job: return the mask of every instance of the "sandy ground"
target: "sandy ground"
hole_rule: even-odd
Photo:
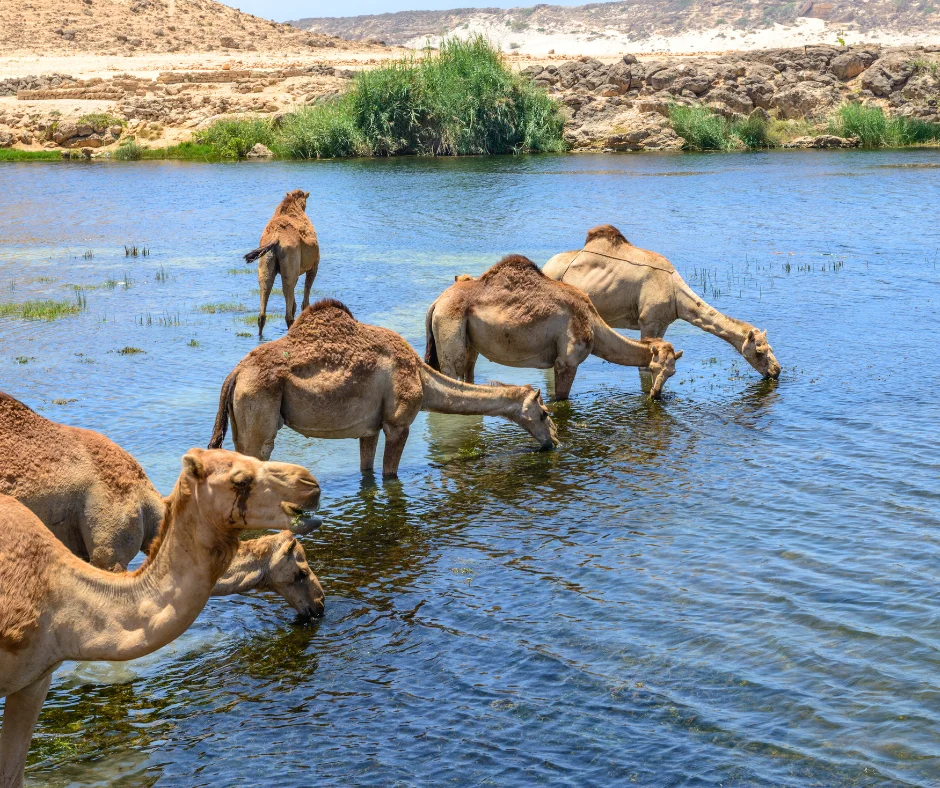
[[[741,50],[792,47],[822,43],[836,45],[841,34],[846,44],[869,43],[891,46],[932,45],[940,44],[940,28],[921,30],[911,35],[885,29],[861,33],[846,25],[830,23],[820,19],[800,19],[794,26],[775,25],[771,28],[747,32],[727,26],[668,37],[658,36],[635,40],[620,32],[610,30],[592,34],[578,34],[540,33],[535,30],[516,32],[507,30],[505,26],[494,25],[482,19],[447,34],[467,37],[480,33],[497,43],[507,52],[543,56],[551,52],[568,56],[587,55],[599,58],[630,53],[636,55],[687,55],[720,54]],[[419,48],[425,45],[425,38],[408,41],[410,47]],[[441,37],[431,38],[432,45],[437,45]]]

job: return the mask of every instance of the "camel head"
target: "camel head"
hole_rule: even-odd
[[[295,189],[294,191],[288,192],[285,199],[293,199],[299,206],[305,212],[307,200],[310,196],[310,192],[305,192],[301,189]]]
[[[759,331],[755,329],[749,329],[741,349],[741,353],[751,366],[765,378],[778,379],[782,368],[777,361],[767,340],[766,331]]]
[[[324,593],[317,577],[311,569],[306,559],[303,547],[290,531],[283,531],[276,535],[279,545],[271,556],[268,565],[265,569],[265,587],[278,593],[305,619],[322,617],[324,609]]]
[[[649,396],[653,399],[659,399],[662,395],[662,390],[667,379],[675,374],[675,362],[683,356],[683,351],[675,351],[671,343],[660,339],[648,340],[652,356],[649,366],[653,381]]]
[[[183,471],[179,480],[182,492],[191,494],[203,514],[236,530],[253,529],[288,529],[296,533],[308,533],[320,525],[320,518],[315,515],[320,499],[320,488],[315,478],[303,467],[286,463],[261,461],[248,456],[220,449],[206,450],[193,448],[182,458]]]
[[[556,428],[548,410],[542,400],[540,390],[529,386],[525,386],[526,392],[523,399],[520,418],[518,423],[539,442],[541,449],[548,450],[555,448],[559,443]]]

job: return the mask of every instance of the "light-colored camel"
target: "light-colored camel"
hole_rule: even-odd
[[[412,422],[421,410],[452,414],[503,416],[524,428],[545,450],[557,444],[554,426],[537,390],[529,386],[474,386],[454,381],[429,368],[401,336],[389,330],[357,322],[345,305],[327,298],[304,310],[285,336],[254,349],[233,370],[223,384],[210,448],[221,447],[230,420],[236,450],[266,460],[271,454],[278,429],[285,424],[304,436],[322,438],[359,438],[361,471],[371,472],[380,430],[386,435],[382,475],[395,477]]]
[[[683,354],[661,339],[632,340],[619,335],[604,322],[586,295],[576,288],[550,280],[528,258],[510,254],[476,279],[462,275],[431,306],[426,315],[427,346],[425,362],[452,377],[472,382],[478,354],[505,366],[545,369],[554,367],[556,399],[568,399],[579,365],[591,354],[616,364],[650,368],[653,378],[650,395],[658,399],[666,379],[675,373],[675,361]]]
[[[100,433],[51,422],[11,396],[0,392],[0,493],[14,497],[30,509],[72,553],[101,569],[123,572],[141,549],[146,553],[157,534],[164,511],[164,501],[133,457]],[[294,571],[296,555],[303,556],[303,548],[295,541],[288,551],[284,542],[290,534],[269,536],[241,543],[232,568],[221,580],[213,595],[244,593],[256,588],[277,591],[301,616],[322,615],[323,593],[316,576],[308,570],[301,576]]]
[[[183,457],[183,470],[171,495],[166,500],[166,514],[146,565],[133,573],[117,574],[94,568],[72,554],[25,506],[9,496],[0,496],[0,696],[6,697],[0,742],[0,787],[20,786],[31,736],[54,670],[65,660],[129,660],[149,654],[175,639],[193,623],[239,548],[239,532],[245,529],[282,529],[318,505],[320,491],[317,482],[303,467],[281,463],[266,463],[230,452],[193,449]]]
[[[642,338],[662,338],[671,322],[682,319],[725,340],[741,353],[751,366],[765,378],[778,378],[781,369],[766,338],[766,331],[760,331],[750,324],[727,316],[710,306],[689,287],[668,260],[659,254],[633,246],[612,225],[602,225],[589,230],[583,249],[560,253],[549,260],[542,270],[549,278],[574,286],[587,293],[600,315],[610,326],[640,330]]]
[[[260,293],[260,311],[258,319],[258,332],[261,337],[266,320],[267,303],[277,275],[280,273],[286,308],[285,315],[286,323],[289,329],[295,318],[295,306],[294,289],[301,274],[305,274],[304,293],[301,310],[309,305],[311,287],[317,274],[320,258],[320,250],[315,230],[305,212],[306,203],[310,193],[298,189],[287,193],[263,231],[259,247],[244,256],[246,262],[258,261],[258,278]]]

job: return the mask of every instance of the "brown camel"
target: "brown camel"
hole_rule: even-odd
[[[560,253],[550,259],[542,269],[549,278],[574,286],[587,293],[602,318],[613,327],[640,330],[642,338],[662,338],[672,321],[682,319],[728,342],[765,378],[778,378],[781,369],[767,340],[766,331],[760,331],[750,324],[727,316],[710,306],[691,289],[667,259],[656,253],[633,246],[612,225],[602,225],[589,230],[583,249]]]
[[[304,293],[301,309],[305,309],[309,304],[311,288],[317,273],[320,259],[320,250],[315,230],[305,212],[306,202],[310,193],[299,189],[287,193],[266,226],[260,240],[260,246],[243,257],[247,263],[258,259],[258,277],[260,292],[260,311],[258,319],[258,332],[261,337],[266,320],[266,307],[276,276],[280,273],[286,308],[285,316],[287,327],[291,326],[295,317],[295,306],[294,289],[301,274],[305,274]]]
[[[264,462],[230,452],[193,449],[183,457],[183,470],[171,495],[166,500],[166,513],[145,565],[133,573],[114,574],[92,567],[72,554],[25,506],[9,496],[0,496],[0,695],[6,698],[0,741],[0,787],[21,786],[30,739],[54,671],[64,660],[129,660],[149,654],[175,639],[193,623],[239,548],[239,532],[246,529],[283,529],[318,505],[320,491],[317,482],[302,466]]]
[[[133,457],[100,433],[51,422],[10,396],[0,391],[0,493],[14,497],[31,510],[72,553],[101,569],[123,572],[140,550],[147,551],[158,531],[164,512],[164,501]],[[231,571],[222,578],[212,595],[244,593],[255,588],[275,590],[303,616],[322,615],[323,593],[316,576],[307,568],[302,576],[294,572],[295,555],[303,556],[303,548],[296,541],[289,551],[284,550],[286,535],[275,535],[241,543]]]
[[[223,384],[210,448],[221,447],[230,419],[236,450],[264,459],[270,457],[278,429],[285,424],[306,437],[360,439],[361,471],[371,472],[380,430],[386,435],[382,475],[395,477],[410,427],[420,410],[454,414],[503,416],[524,428],[546,450],[557,443],[553,424],[537,390],[528,386],[474,386],[454,381],[427,367],[401,336],[389,330],[357,322],[345,305],[327,298],[304,310],[286,336],[253,349],[233,370]]]
[[[568,399],[579,365],[591,354],[616,364],[649,368],[654,375],[650,395],[658,399],[666,379],[675,373],[675,361],[683,354],[661,339],[636,341],[621,336],[605,323],[586,295],[574,287],[553,281],[544,276],[532,261],[519,255],[509,255],[476,279],[463,275],[432,304],[426,316],[427,342],[426,363],[450,376],[472,382],[478,354],[505,366],[545,369],[554,367],[557,400]]]

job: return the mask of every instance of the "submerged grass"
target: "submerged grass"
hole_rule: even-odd
[[[222,158],[241,158],[259,141],[282,156],[305,159],[359,156],[420,155],[472,155],[565,150],[562,132],[564,122],[560,104],[509,67],[498,49],[480,36],[468,40],[446,39],[436,54],[428,50],[423,59],[407,56],[376,69],[361,72],[346,95],[287,114],[276,127],[264,118],[221,120],[194,136],[197,143],[209,146]]]
[[[0,317],[19,317],[32,320],[53,320],[63,316],[77,314],[87,307],[84,297],[79,294],[78,300],[74,302],[70,301],[46,300],[33,300],[20,303],[10,303],[0,304]]]
[[[221,303],[212,303],[200,305],[198,311],[206,314],[227,313],[236,313],[248,311],[248,307],[239,303],[227,302]]]

